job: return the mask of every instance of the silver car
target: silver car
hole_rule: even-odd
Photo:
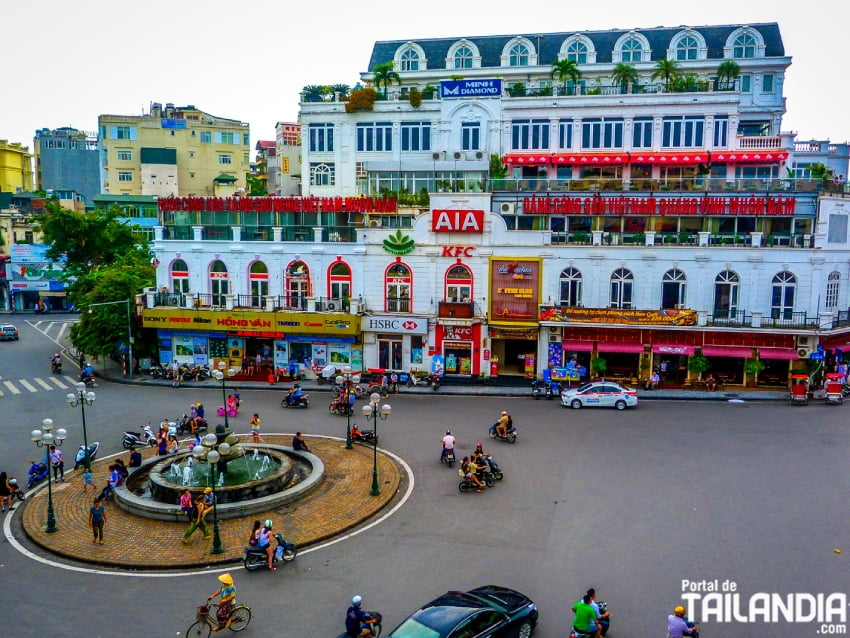
[[[570,407],[577,409],[584,407],[613,407],[619,410],[623,410],[627,407],[636,407],[638,402],[636,390],[622,387],[614,383],[602,381],[593,383],[588,383],[576,388],[565,389],[561,393],[561,402],[563,407]]]

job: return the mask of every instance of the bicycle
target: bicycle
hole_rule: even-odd
[[[220,627],[216,613],[219,604],[208,602],[198,607],[196,621],[187,630],[185,635],[192,638],[209,637],[213,631],[219,631]],[[232,608],[228,616],[230,624],[227,628],[235,632],[243,631],[250,622],[252,613],[250,607],[244,603],[239,603]]]

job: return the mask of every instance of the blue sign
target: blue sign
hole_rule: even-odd
[[[161,118],[161,128],[168,129],[186,129],[187,123],[185,119],[167,118]]]
[[[500,97],[502,93],[502,79],[471,79],[469,80],[445,80],[441,81],[440,90],[440,98],[450,98],[477,97]]]
[[[810,360],[817,361],[822,361],[824,358],[824,353],[822,352],[812,352],[810,356]]]

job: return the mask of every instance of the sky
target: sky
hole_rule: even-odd
[[[850,4],[844,0],[820,0],[811,6],[796,0],[715,0],[707,2],[608,0],[603,4],[540,0],[528,6],[521,2],[434,0],[424,3],[381,0],[306,2],[208,0],[162,4],[113,0],[19,0],[6,3],[1,16],[3,52],[0,64],[0,138],[32,148],[35,129],[68,126],[94,133],[100,113],[131,115],[147,112],[152,102],[192,105],[213,115],[250,123],[252,150],[258,139],[273,140],[276,121],[297,121],[299,91],[309,84],[355,84],[367,66],[374,41],[571,31],[730,24],[752,22],[778,22],[787,54],[793,57],[784,85],[787,109],[781,130],[798,132],[798,140],[850,141],[850,84],[843,76]]]

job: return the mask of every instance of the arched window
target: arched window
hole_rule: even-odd
[[[456,264],[448,269],[445,278],[445,301],[452,303],[469,303],[472,299],[472,274],[470,270],[467,266],[460,264]]]
[[[632,305],[633,284],[634,278],[630,270],[620,268],[612,274],[610,282],[611,287],[610,292],[610,305],[612,308],[625,309],[630,309]]]
[[[529,49],[525,44],[517,43],[512,46],[509,52],[508,63],[509,66],[527,66],[529,63]]]
[[[579,270],[569,267],[562,271],[560,278],[560,294],[559,301],[561,305],[574,306],[581,306],[582,302],[582,276]]]
[[[634,38],[630,38],[621,46],[621,61],[625,63],[633,63],[642,61],[643,46],[641,42]]]
[[[575,41],[570,43],[567,49],[566,58],[573,60],[578,64],[586,64],[588,60],[588,46],[583,42],[579,41]]]
[[[306,309],[306,299],[311,295],[310,286],[309,270],[306,264],[302,261],[294,261],[287,266],[285,273],[285,283],[286,307],[289,309]]]
[[[739,276],[735,272],[727,270],[720,273],[715,277],[714,296],[714,303],[713,316],[715,320],[733,320],[737,318],[739,287]]]
[[[189,270],[185,261],[181,259],[176,259],[171,266],[171,289],[173,293],[180,294],[189,294]]]
[[[408,49],[401,54],[400,65],[399,67],[401,71],[415,71],[419,70],[419,64],[420,58],[418,52],[412,49]]]
[[[698,58],[699,46],[697,39],[691,36],[685,36],[680,39],[676,45],[676,60],[695,60]]]
[[[352,281],[351,269],[349,265],[339,260],[330,266],[328,273],[328,289],[329,303],[335,304],[335,309],[339,309],[348,304],[347,301],[351,297]]]
[[[774,276],[772,281],[771,300],[771,312],[772,318],[777,319],[791,320],[793,317],[793,311],[795,298],[796,278],[791,272],[783,271]]]
[[[224,299],[224,295],[229,294],[229,289],[228,274],[226,266],[221,260],[215,260],[210,266],[209,272],[210,290],[212,298],[211,305],[220,307],[225,305]]]
[[[412,277],[410,268],[402,262],[395,262],[385,271],[386,312],[409,313],[411,310],[411,299]]]
[[[732,57],[737,58],[752,58],[756,56],[757,44],[756,40],[750,33],[743,33],[736,37],[732,46]]]
[[[833,271],[828,276],[825,304],[826,308],[834,308],[838,307],[840,282],[841,276],[839,272]]]
[[[250,307],[263,307],[265,297],[269,294],[268,273],[268,268],[262,261],[257,261],[251,264],[249,273],[250,295]]]
[[[453,58],[453,69],[468,69],[473,68],[474,53],[468,46],[461,46],[454,51]]]
[[[323,163],[316,163],[310,165],[310,183],[314,186],[333,186],[335,183],[335,178],[333,166]]]
[[[682,308],[685,304],[686,282],[686,278],[684,273],[677,269],[673,269],[666,272],[662,279],[661,309],[668,309]]]

